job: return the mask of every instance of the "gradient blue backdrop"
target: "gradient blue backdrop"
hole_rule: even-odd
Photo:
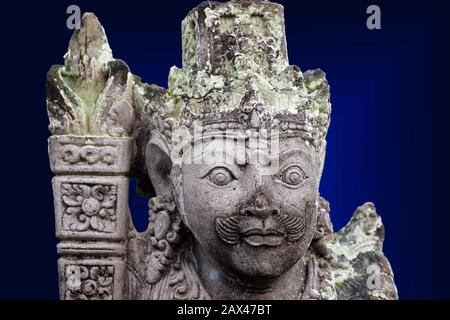
[[[336,230],[344,226],[357,206],[367,201],[375,202],[386,226],[385,252],[391,261],[401,299],[450,299],[448,232],[450,218],[448,199],[449,182],[448,130],[449,112],[448,108],[449,32],[448,10],[441,1],[280,1],[284,5],[290,62],[305,70],[319,67],[326,72],[331,85],[333,109],[332,122],[328,137],[329,146],[321,192],[331,203],[333,221]],[[168,71],[172,65],[181,66],[181,46],[180,21],[198,1],[63,1],[2,3],[2,65],[1,134],[2,201],[1,212],[0,298],[53,299],[58,298],[56,240],[54,236],[53,203],[47,152],[48,124],[45,106],[45,74],[52,64],[61,64],[72,32],[65,28],[67,16],[65,12],[68,5],[77,3],[82,10],[95,12],[105,27],[115,56],[126,61],[133,72],[147,82],[166,86]],[[130,205],[139,230],[145,229],[147,221],[147,201],[133,194]],[[382,11],[382,31],[369,31],[366,27],[366,8],[371,4],[378,4]]]

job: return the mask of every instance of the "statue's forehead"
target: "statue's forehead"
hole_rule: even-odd
[[[300,137],[289,137],[274,139],[258,138],[260,139],[238,139],[232,136],[211,136],[205,139],[200,139],[195,141],[189,146],[189,150],[184,155],[184,163],[196,163],[196,164],[221,161],[226,162],[231,162],[239,164],[244,164],[248,163],[249,159],[258,159],[263,162],[276,161],[281,161],[292,156],[296,156],[306,162],[312,161],[312,151]]]

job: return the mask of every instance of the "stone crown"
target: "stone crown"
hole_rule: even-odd
[[[246,59],[260,70],[269,69],[276,64],[288,65],[288,60],[285,36],[284,21],[284,10],[281,5],[267,1],[234,1],[225,2],[204,2],[192,10],[182,22],[183,46],[183,68],[202,70],[215,75],[233,71],[232,65],[235,59]]]
[[[239,130],[271,128],[278,125],[281,130],[290,134],[299,134],[314,146],[321,148],[327,132],[330,120],[331,106],[329,100],[329,86],[322,71],[316,70],[302,73],[298,67],[289,65],[284,24],[284,10],[281,5],[267,1],[232,0],[227,2],[204,2],[192,10],[182,22],[183,58],[183,68],[172,67],[169,77],[168,102],[162,117],[175,119],[174,125],[190,127],[195,123],[201,122],[205,130],[214,129],[232,129]]]

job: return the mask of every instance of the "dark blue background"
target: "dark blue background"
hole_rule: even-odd
[[[447,9],[441,1],[280,1],[285,6],[288,45],[291,63],[299,65],[302,70],[319,67],[326,71],[332,88],[333,115],[328,140],[328,154],[321,190],[332,206],[332,217],[336,230],[344,226],[357,206],[367,201],[375,202],[386,226],[385,252],[391,261],[401,299],[450,299],[450,278],[448,274],[450,258],[448,231],[450,219],[448,199],[449,165],[448,120],[449,22]],[[14,299],[54,299],[58,298],[56,240],[54,236],[53,203],[47,152],[48,124],[45,103],[45,74],[52,64],[61,64],[72,32],[66,28],[66,7],[71,4],[78,4],[82,10],[95,12],[106,29],[115,57],[125,60],[134,72],[148,82],[166,86],[168,71],[172,65],[181,66],[181,44],[180,21],[198,1],[129,1],[48,1],[18,2],[1,5],[2,54],[1,143],[2,192],[0,246],[0,298]],[[382,31],[369,31],[366,27],[366,7],[377,3],[382,9]],[[133,195],[131,204],[136,224],[143,231],[147,220],[146,200]]]

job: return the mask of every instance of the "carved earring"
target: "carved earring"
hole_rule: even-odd
[[[177,213],[175,200],[169,195],[153,197],[149,202],[150,212],[149,237],[148,252],[145,260],[146,264],[146,279],[149,284],[156,284],[169,269],[176,254],[176,246],[180,243],[181,237],[182,221]]]
[[[314,235],[314,240],[318,240],[323,238],[333,233],[333,226],[331,222],[330,213],[330,209],[328,201],[326,200],[322,197],[320,197],[319,200],[317,220],[316,229]]]

